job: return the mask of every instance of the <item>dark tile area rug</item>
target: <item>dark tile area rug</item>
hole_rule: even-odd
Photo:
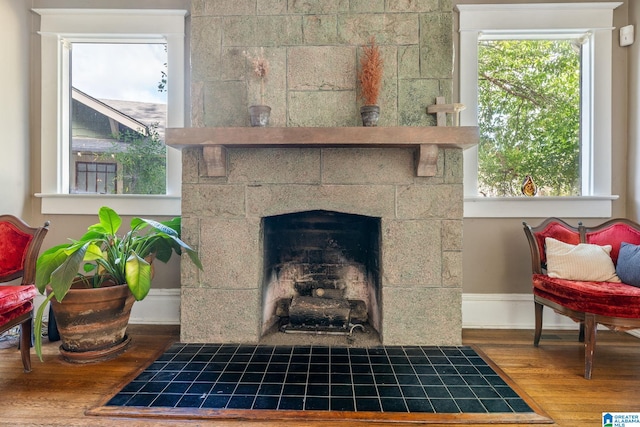
[[[326,420],[336,419],[453,423],[483,422],[488,423],[551,423],[549,417],[496,366],[472,347],[383,346],[371,348],[357,348],[314,346],[277,346],[218,344],[190,344],[176,343],[102,405],[86,412],[92,415],[158,417],[184,419],[261,419],[268,420],[291,419]]]

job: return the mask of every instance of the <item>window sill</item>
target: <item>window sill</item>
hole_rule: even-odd
[[[101,206],[107,205],[122,215],[149,216],[181,216],[181,200],[180,196],[156,195],[128,195],[60,194],[48,194],[38,193],[34,195],[42,199],[41,210],[42,214],[88,214],[95,215]]]
[[[609,196],[556,197],[501,197],[497,198],[465,197],[464,202],[464,218],[542,218],[553,217],[586,218],[610,218],[612,210],[612,202],[618,198],[617,194]]]

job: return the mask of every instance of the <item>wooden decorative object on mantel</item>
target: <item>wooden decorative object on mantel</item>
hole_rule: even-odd
[[[436,104],[427,107],[427,114],[436,114],[436,122],[437,126],[446,126],[446,114],[453,114],[453,126],[459,126],[459,113],[466,108],[463,104],[457,103],[449,104],[445,104],[445,98],[441,96],[436,98]]]
[[[428,127],[270,127],[263,128],[249,127],[166,128],[166,144],[174,148],[201,147],[207,176],[216,177],[226,176],[226,147],[252,147],[256,148],[279,147],[351,147],[355,148],[406,147],[417,147],[416,176],[435,176],[436,170],[438,147],[466,149],[477,144],[479,140],[479,131],[477,127],[461,127],[432,126]]]

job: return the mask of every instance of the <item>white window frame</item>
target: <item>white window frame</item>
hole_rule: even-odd
[[[457,5],[460,17],[460,100],[467,108],[461,112],[460,123],[464,126],[477,126],[478,80],[478,41],[482,34],[520,34],[530,36],[536,34],[582,33],[589,34],[590,40],[587,53],[591,62],[588,72],[583,81],[583,92],[590,100],[589,105],[584,108],[583,127],[582,143],[584,152],[582,159],[583,191],[583,195],[575,197],[479,197],[477,191],[478,165],[478,148],[474,147],[464,151],[464,217],[546,217],[550,216],[571,217],[611,217],[612,201],[619,197],[611,194],[612,174],[612,36],[613,10],[620,6],[621,2],[564,3]]]
[[[185,22],[186,10],[90,9],[33,9],[41,18],[40,32],[41,45],[41,192],[36,194],[42,200],[42,214],[95,214],[101,206],[108,205],[123,215],[180,215],[181,185],[181,152],[167,146],[167,193],[163,195],[133,195],[129,194],[105,195],[70,194],[68,182],[69,172],[68,138],[63,137],[69,128],[69,62],[68,43],[83,41],[100,42],[111,41],[148,43],[149,42],[167,43],[167,73],[170,77],[167,83],[167,116],[166,127],[184,127],[185,117],[185,61]]]

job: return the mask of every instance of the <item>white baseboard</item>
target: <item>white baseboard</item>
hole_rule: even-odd
[[[462,293],[462,320],[463,328],[478,329],[534,329],[535,323],[533,294],[482,294]],[[578,324],[567,317],[558,314],[546,307],[543,312],[543,329],[578,329]]]
[[[176,325],[180,325],[180,289],[152,289],[145,299],[134,303],[130,319],[130,324],[153,324]]]
[[[463,328],[476,329],[534,329],[534,311],[533,296],[525,294],[482,294],[464,293],[462,297],[462,322]],[[145,299],[134,304],[130,320],[131,324],[157,324],[180,325],[180,289],[152,289]],[[559,315],[549,308],[545,308],[543,316],[543,329],[578,329],[578,324],[565,316]],[[36,305],[40,304],[45,298],[39,295],[36,299]],[[634,335],[640,337],[640,331],[630,331]]]

